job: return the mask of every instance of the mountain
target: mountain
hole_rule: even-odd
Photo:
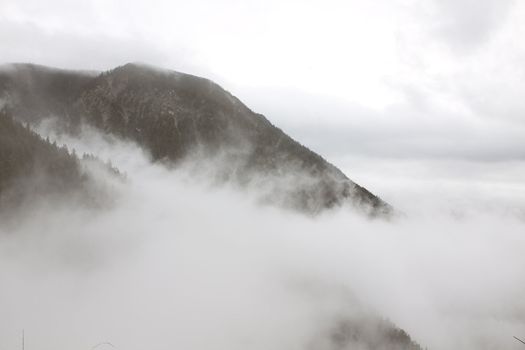
[[[101,73],[62,70],[27,64],[12,64],[0,68],[0,98],[16,119],[33,124],[50,117],[57,118],[68,131],[76,132],[84,122],[100,130],[137,143],[149,152],[153,160],[176,166],[183,164],[189,160],[196,161],[203,169],[214,163],[213,181],[229,181],[238,185],[255,187],[260,193],[261,200],[315,214],[325,209],[348,204],[372,216],[386,216],[392,213],[392,207],[364,188],[349,179],[344,173],[317,154],[294,140],[263,116],[252,111],[234,96],[210,80],[173,71],[168,71],[137,64],[129,64]]]
[[[4,215],[6,208],[11,209],[40,200],[44,206],[68,205],[79,198],[74,204],[96,204],[105,199],[106,192],[88,170],[95,164],[113,175],[119,175],[118,171],[88,155],[78,157],[75,152],[44,139],[32,130],[30,126],[49,118],[55,118],[64,130],[74,134],[87,124],[103,132],[136,142],[149,152],[153,160],[176,168],[189,163],[216,181],[233,183],[258,190],[264,200],[312,214],[347,203],[373,216],[386,216],[392,213],[391,207],[373,194],[348,179],[342,172],[315,153],[295,141],[261,115],[253,112],[235,97],[211,81],[190,75],[130,64],[102,73],[67,71],[26,64],[16,64],[0,67],[0,221],[10,217],[21,223],[32,211],[20,210],[18,216]],[[317,331],[305,348],[341,350],[358,348],[381,350],[385,349],[416,350],[422,349],[404,330],[374,314],[345,315],[342,310],[335,319],[331,319]]]

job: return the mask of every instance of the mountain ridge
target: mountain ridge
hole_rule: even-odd
[[[136,142],[151,153],[153,160],[169,162],[175,164],[197,153],[204,157],[212,158],[222,154],[233,160],[231,164],[224,164],[221,173],[226,179],[245,184],[251,182],[256,175],[268,178],[265,184],[272,187],[266,197],[270,201],[275,201],[284,206],[315,214],[325,209],[336,207],[349,203],[373,216],[389,216],[393,208],[378,197],[349,179],[342,171],[319,155],[293,139],[262,115],[254,112],[231,93],[209,79],[135,63],[129,63],[98,74],[52,68],[29,64],[12,64],[10,69],[0,69],[0,98],[4,99],[16,118],[22,121],[35,123],[49,117],[58,118],[72,133],[84,123],[91,125],[102,131]],[[292,178],[295,188],[287,188],[285,183],[274,185],[269,183],[282,181],[285,177]]]

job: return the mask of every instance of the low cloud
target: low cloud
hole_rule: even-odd
[[[327,339],[336,320],[344,318],[364,321],[374,315],[388,319],[404,329],[419,343],[432,349],[467,349],[521,348],[511,336],[522,334],[525,324],[525,307],[522,296],[525,290],[523,221],[515,216],[505,216],[496,211],[482,212],[459,218],[428,206],[426,213],[407,211],[407,216],[391,222],[371,221],[345,208],[312,218],[255,203],[251,194],[225,186],[219,187],[193,180],[185,168],[170,170],[159,164],[152,164],[138,146],[89,132],[79,139],[54,135],[80,152],[88,151],[112,162],[127,174],[127,182],[118,188],[113,207],[98,211],[49,205],[36,207],[31,217],[20,215],[18,223],[8,226],[0,225],[0,310],[0,348],[14,348],[19,344],[21,328],[26,330],[26,345],[41,349],[88,348],[107,340],[120,349],[159,349],[178,348],[201,349],[306,349],[314,344],[330,349]]]

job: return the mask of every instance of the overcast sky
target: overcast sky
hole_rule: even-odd
[[[377,0],[373,1],[331,0],[202,0],[184,1],[162,0],[137,1],[0,0],[0,60],[4,62],[30,62],[66,68],[104,70],[132,61],[138,61],[211,78],[300,141],[338,165],[354,179],[388,196],[393,181],[411,186],[413,181],[444,180],[470,182],[478,179],[488,186],[509,186],[508,191],[525,195],[525,185],[522,178],[525,170],[525,2],[509,0]]]

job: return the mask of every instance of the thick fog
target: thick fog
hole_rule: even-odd
[[[125,174],[119,179],[97,169],[94,176],[105,182],[114,200],[101,208],[62,205],[54,202],[38,204],[0,223],[0,350],[21,348],[21,331],[25,329],[25,349],[87,349],[107,341],[118,349],[330,349],[327,340],[339,319],[385,318],[407,331],[415,341],[430,349],[522,349],[513,336],[525,336],[525,222],[521,210],[499,210],[482,191],[464,201],[449,202],[450,210],[438,210],[435,203],[445,204],[448,193],[429,193],[433,198],[414,205],[411,194],[393,190],[397,207],[403,213],[392,220],[370,220],[345,207],[313,218],[256,202],[254,190],[241,192],[233,186],[211,184],[190,162],[171,170],[160,164],[152,164],[138,146],[101,135],[86,127],[79,137],[55,134],[44,124],[38,130],[44,135],[75,149],[78,155],[88,151],[115,165]],[[416,188],[424,193],[426,187],[420,183]],[[521,201],[514,208],[523,208]]]

